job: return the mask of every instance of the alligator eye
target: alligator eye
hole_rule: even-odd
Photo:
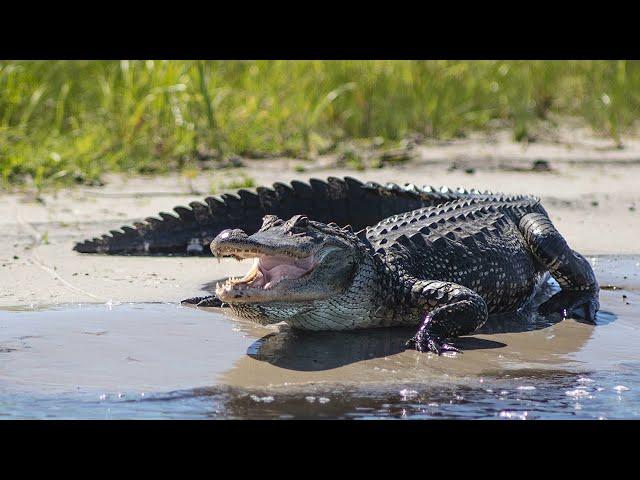
[[[294,232],[298,232],[300,233],[306,230],[309,226],[309,221],[307,217],[302,215],[297,215],[287,220],[286,224],[289,230]]]
[[[309,221],[307,217],[305,216],[298,216],[294,224],[296,227],[301,228],[307,228],[309,225]]]

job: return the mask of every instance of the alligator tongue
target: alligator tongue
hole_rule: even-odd
[[[275,283],[285,277],[291,279],[299,278],[311,268],[313,260],[309,257],[302,259],[297,259],[285,256],[268,256],[259,258],[259,268],[265,284],[271,282]]]

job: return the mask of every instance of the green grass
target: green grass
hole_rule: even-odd
[[[210,189],[210,193],[214,194],[226,190],[236,190],[241,189],[252,188],[257,186],[255,180],[249,176],[245,173],[241,172],[238,177],[227,181],[220,181],[216,183],[211,185]]]
[[[396,141],[414,133],[433,138],[449,138],[495,127],[496,122],[511,127],[517,140],[527,139],[535,124],[563,116],[579,116],[596,130],[619,142],[621,134],[631,129],[640,112],[640,62],[619,61],[158,61],[1,61],[0,72],[0,184],[45,186],[97,182],[105,172],[130,171],[138,173],[154,173],[197,168],[202,160],[235,154],[243,156],[287,155],[313,159],[316,154],[334,150],[345,139],[380,137],[386,141]]]

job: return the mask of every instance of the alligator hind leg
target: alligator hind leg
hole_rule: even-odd
[[[222,307],[226,305],[215,295],[211,295],[209,296],[193,297],[181,301],[181,305],[182,304],[194,305],[200,307]]]
[[[591,265],[582,255],[572,250],[561,235],[555,228],[547,216],[538,213],[526,214],[521,220],[519,227],[531,251],[536,259],[541,262],[563,289],[539,307],[539,312],[544,315],[552,313],[563,313],[563,316],[574,315],[581,317],[590,322],[595,323],[595,316],[599,308],[598,295],[599,287]]]
[[[438,354],[448,351],[461,352],[458,348],[447,342],[446,339],[472,333],[485,323],[488,315],[486,302],[477,293],[463,286],[448,282],[432,281],[417,281],[412,290],[412,295],[419,304],[425,306],[428,312],[415,336],[407,342],[407,346],[411,346],[420,351],[431,351]]]

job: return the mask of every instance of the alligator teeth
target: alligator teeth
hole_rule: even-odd
[[[252,266],[248,272],[240,279],[240,281],[245,282],[252,280],[257,274],[259,270],[259,258],[255,258]]]

